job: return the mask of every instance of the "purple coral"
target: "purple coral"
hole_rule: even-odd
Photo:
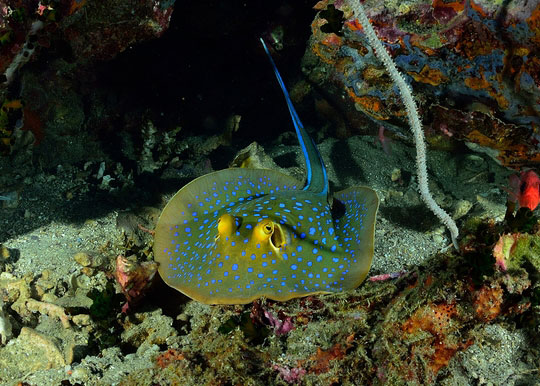
[[[272,364],[272,369],[276,370],[284,381],[290,384],[295,384],[300,382],[305,374],[306,374],[306,370],[300,367],[289,368],[289,367],[276,364]]]
[[[276,316],[269,311],[264,309],[264,315],[268,320],[270,324],[273,328],[276,335],[280,336],[286,334],[294,328],[293,322],[291,317],[289,316],[280,315]]]

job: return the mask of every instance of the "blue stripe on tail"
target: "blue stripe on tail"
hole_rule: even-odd
[[[297,135],[301,147],[305,158],[307,173],[307,180],[304,189],[326,196],[328,195],[328,181],[326,169],[321,156],[314,142],[308,134],[303,125],[293,105],[286,87],[274,61],[263,39],[259,38],[270,61],[277,79],[285,98]]]

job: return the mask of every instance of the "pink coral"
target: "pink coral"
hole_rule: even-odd
[[[269,311],[264,309],[264,315],[268,320],[271,326],[273,327],[274,331],[278,336],[286,334],[294,328],[294,326],[292,322],[292,318],[289,316],[280,315],[276,316]]]
[[[116,269],[114,275],[126,298],[127,302],[122,308],[122,312],[127,312],[131,303],[135,303],[142,298],[149,287],[154,277],[157,270],[157,264],[154,262],[137,262],[135,257],[133,256],[127,258],[121,255],[119,255],[116,260]]]
[[[282,366],[277,364],[273,364],[272,369],[276,370],[284,381],[290,384],[300,383],[300,382],[307,371],[300,367],[290,368],[286,366]]]

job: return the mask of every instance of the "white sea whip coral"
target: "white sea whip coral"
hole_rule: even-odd
[[[11,339],[12,335],[12,327],[7,314],[4,314],[3,309],[4,304],[1,298],[0,299],[0,345],[4,345]]]
[[[413,132],[417,155],[416,160],[419,189],[422,198],[428,207],[446,226],[449,229],[454,247],[459,250],[457,240],[459,233],[456,223],[434,200],[428,188],[428,179],[426,163],[426,149],[422,127],[416,105],[412,95],[412,91],[402,75],[397,69],[393,61],[387,51],[378,38],[366,15],[360,0],[348,0],[349,7],[351,8],[356,18],[362,26],[369,43],[389,74],[393,81],[399,88],[402,100],[406,107],[409,124]]]

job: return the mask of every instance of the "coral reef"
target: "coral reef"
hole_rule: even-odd
[[[416,94],[429,147],[436,148],[428,153],[429,190],[461,226],[460,257],[450,248],[436,217],[424,213],[414,177],[414,153],[406,142],[405,116],[397,93],[365,41],[362,30],[343,0],[312,2],[267,2],[263,11],[246,1],[177,3],[171,19],[172,1],[0,0],[0,70],[11,78],[0,87],[0,384],[130,384],[234,385],[389,384],[393,385],[538,384],[540,313],[540,210],[528,200],[508,200],[505,188],[520,196],[521,186],[501,164],[516,168],[538,164],[538,61],[533,54],[539,45],[537,3],[474,1],[393,2],[364,1],[369,18]],[[151,235],[161,209],[173,193],[195,177],[230,165],[269,168],[303,179],[302,162],[279,95],[272,95],[274,80],[261,77],[265,59],[254,36],[267,36],[279,67],[291,64],[285,79],[299,113],[326,160],[332,190],[359,183],[373,186],[381,198],[381,216],[377,229],[372,278],[353,291],[277,302],[262,298],[245,305],[207,306],[168,289],[154,274]],[[304,55],[303,69],[311,81],[300,79],[299,59]],[[351,136],[365,126],[370,135]],[[305,52],[310,22],[313,34]]]
[[[383,8],[379,2],[369,1],[364,5],[378,35],[385,43],[400,71],[404,73],[415,91],[429,141],[433,143],[449,142],[459,139],[488,150],[502,164],[515,167],[538,164],[538,112],[540,63],[532,53],[538,50],[539,34],[537,26],[540,13],[540,5],[534,2],[526,5],[514,2],[495,5],[487,1],[413,2],[405,6],[397,2],[386,2]],[[357,110],[395,132],[405,115],[391,81],[382,75],[380,66],[369,45],[360,24],[354,19],[347,2],[323,0],[314,6],[319,12],[312,24],[312,35],[304,59],[303,69],[310,79],[346,112],[350,126],[355,127],[366,121]]]

